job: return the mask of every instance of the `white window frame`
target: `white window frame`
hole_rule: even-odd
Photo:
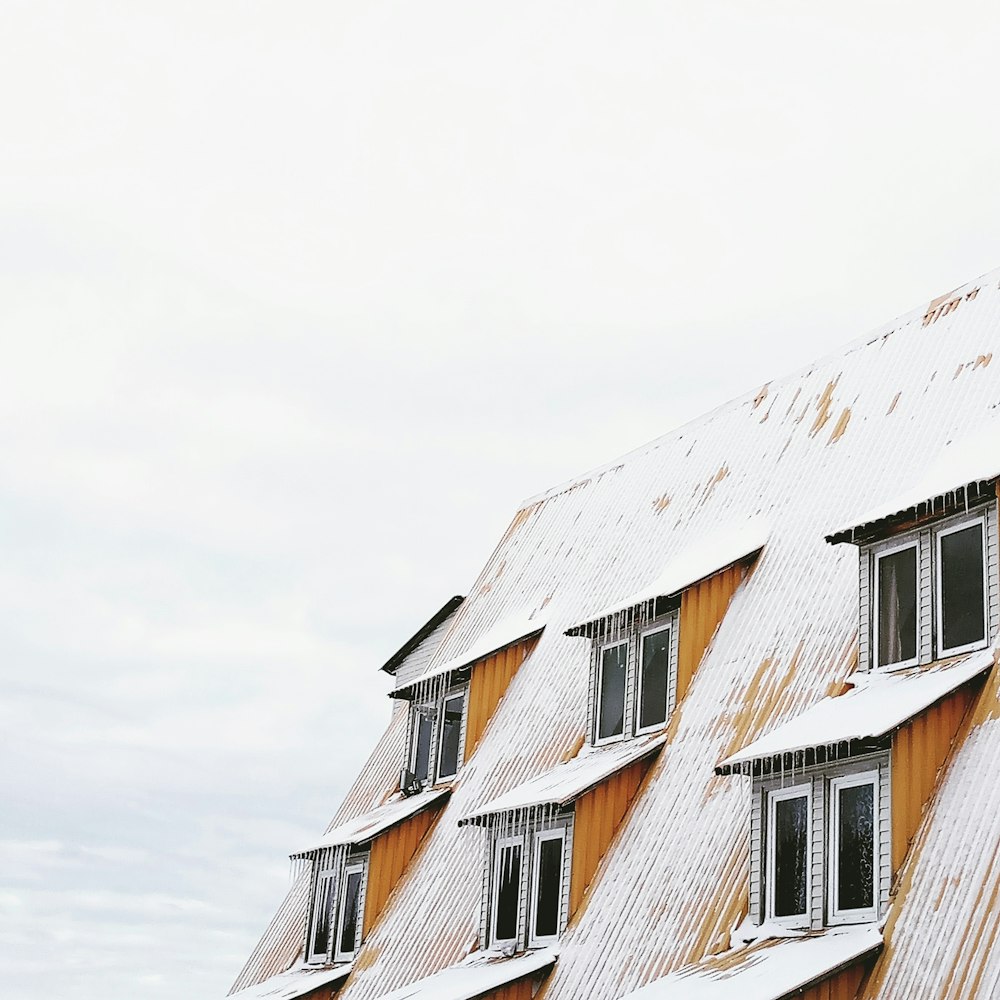
[[[828,844],[827,925],[871,922],[877,920],[880,903],[880,853],[881,833],[879,820],[880,812],[879,790],[880,786],[880,775],[878,769],[835,776],[828,779]],[[838,861],[839,791],[844,788],[860,786],[870,784],[873,789],[873,868],[872,907],[841,910],[835,908],[839,866]]]
[[[989,626],[989,595],[987,533],[986,516],[980,515],[974,517],[964,518],[952,524],[938,528],[934,533],[934,552],[935,560],[933,570],[934,579],[935,623],[935,655],[937,659],[948,657],[988,646]],[[943,564],[941,553],[941,539],[945,536],[967,529],[979,525],[982,550],[983,579],[982,583],[984,636],[979,640],[957,647],[947,648],[943,647],[944,635],[943,608],[942,596]]]
[[[522,926],[521,915],[523,910],[521,889],[524,873],[524,866],[527,862],[525,847],[525,837],[521,835],[497,838],[494,845],[494,851],[490,905],[490,925],[489,936],[491,949],[501,949],[512,944],[516,947],[522,936]],[[520,862],[518,874],[518,895],[516,911],[516,927],[514,938],[497,938],[497,920],[499,904],[500,868],[505,848],[520,846]]]
[[[464,748],[461,744],[468,698],[468,686],[460,686],[452,689],[444,694],[440,699],[435,716],[434,725],[437,731],[434,775],[436,779],[435,783],[455,778],[461,769]],[[441,770],[441,759],[443,747],[445,727],[444,722],[444,710],[447,702],[460,697],[462,704],[459,725],[459,744],[455,769],[452,773],[444,774]]]
[[[766,819],[765,920],[784,926],[797,927],[809,926],[811,909],[813,816],[812,793],[812,780],[800,784],[766,791]],[[807,804],[807,838],[805,848],[806,876],[806,891],[805,910],[801,913],[777,917],[774,913],[774,902],[776,843],[774,831],[776,808],[778,802],[805,796]]]
[[[674,669],[673,656],[677,635],[672,631],[676,626],[677,615],[671,614],[667,620],[658,625],[639,632],[635,661],[636,686],[635,725],[635,735],[638,736],[662,730],[669,721],[671,706],[671,675]],[[643,692],[643,676],[642,665],[645,642],[648,637],[665,631],[671,631],[667,655],[666,699],[664,721],[639,729]]]
[[[602,746],[626,740],[628,731],[627,720],[628,681],[630,666],[632,644],[628,636],[598,645],[596,661],[596,694],[594,710],[593,735],[593,746]],[[626,651],[625,660],[625,678],[623,696],[623,708],[622,729],[621,733],[601,738],[599,734],[603,693],[603,655],[605,651],[618,646],[625,646]]]
[[[557,942],[563,921],[563,900],[566,853],[566,826],[559,827],[538,832],[533,837],[531,885],[528,899],[529,947],[541,947]],[[558,908],[555,934],[542,936],[536,934],[536,922],[541,866],[541,844],[558,839],[561,843],[558,894]]]
[[[364,916],[364,906],[367,884],[367,862],[363,860],[349,863],[344,868],[340,890],[338,894],[338,903],[334,945],[334,962],[352,961],[361,945]],[[347,893],[350,875],[360,872],[361,876],[358,893],[358,903],[357,922],[355,927],[354,950],[350,952],[341,952],[340,947],[344,926]]]
[[[921,608],[920,571],[921,562],[920,541],[917,537],[872,552],[872,579],[871,583],[872,601],[872,645],[871,658],[874,670],[893,671],[917,665],[920,657],[920,630]],[[880,593],[879,578],[879,564],[882,559],[910,548],[915,550],[915,590],[916,604],[915,627],[915,656],[910,659],[887,664],[879,664],[880,639],[879,634],[880,613],[879,598]]]
[[[435,760],[434,755],[436,719],[436,710],[433,702],[422,701],[418,703],[411,703],[411,712],[409,750],[407,767],[411,774],[416,775],[416,761],[418,750],[418,740],[417,735],[422,713],[429,712],[431,730],[429,738],[428,755],[428,767],[426,777],[417,779],[423,784],[429,784],[433,781]]]
[[[317,872],[313,881],[313,891],[311,917],[307,931],[307,964],[322,964],[327,962],[333,941],[333,936],[336,931],[337,919],[336,898],[340,891],[337,880],[338,870],[335,866],[321,869]],[[322,896],[319,890],[321,882],[327,879],[331,882],[328,905],[330,909],[330,917],[326,950],[317,953],[313,948],[317,918]]]

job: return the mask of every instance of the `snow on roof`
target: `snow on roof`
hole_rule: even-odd
[[[445,798],[451,793],[449,788],[423,791],[413,796],[399,796],[356,818],[340,824],[329,831],[316,844],[291,854],[293,858],[305,856],[321,849],[344,845],[357,845],[369,842],[392,827]]]
[[[853,675],[849,681],[857,686],[845,694],[820,701],[795,718],[746,746],[717,765],[716,773],[728,773],[742,764],[798,750],[880,737],[889,733],[960,686],[993,666],[995,655],[994,648],[987,648],[951,661],[889,673],[865,673]]]
[[[826,539],[831,542],[852,541],[855,531],[872,526],[891,517],[924,507],[931,509],[948,495],[1000,476],[1000,421],[994,419],[970,434],[958,436],[949,440],[911,486],[890,500],[870,509],[830,533]]]
[[[384,671],[395,675],[398,666],[408,658],[440,625],[451,617],[465,599],[463,595],[454,595],[433,615],[379,668]]]
[[[541,611],[523,612],[504,618],[485,632],[464,652],[430,668],[419,676],[398,687],[391,693],[393,697],[400,697],[427,681],[457,671],[506,648],[541,632],[546,625],[545,614]]]
[[[656,599],[676,595],[692,585],[761,550],[765,544],[770,532],[763,519],[753,518],[729,528],[711,532],[670,560],[665,568],[651,584],[596,612],[566,630],[567,635],[582,635],[592,625],[617,613],[631,609]]]
[[[781,939],[769,938],[742,949],[713,956],[651,983],[627,995],[626,1000],[731,1000],[737,994],[741,1000],[778,1000],[825,979],[881,948],[883,938],[876,927],[869,925]]]
[[[293,1000],[321,987],[340,982],[348,976],[353,966],[348,963],[332,967],[313,967],[299,966],[274,976],[262,982],[230,995],[226,1000]]]
[[[666,734],[660,734],[599,747],[587,746],[575,757],[519,785],[468,814],[460,820],[460,824],[477,824],[493,815],[544,805],[566,805],[631,764],[659,751],[666,741]]]
[[[514,958],[503,958],[494,953],[475,953],[464,961],[423,979],[381,996],[377,1000],[470,1000],[522,978],[548,968],[556,962],[557,952],[551,948],[527,952]]]

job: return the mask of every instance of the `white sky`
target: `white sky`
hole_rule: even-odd
[[[389,715],[380,663],[449,595],[465,591],[519,502],[1000,264],[999,6],[962,3],[775,3],[516,2],[53,2],[6,0],[0,44],[0,539],[0,994],[21,999],[98,1000],[221,997],[287,886],[287,853],[320,832]]]

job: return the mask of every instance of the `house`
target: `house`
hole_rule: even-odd
[[[288,845],[299,868],[290,892],[233,986],[234,996],[371,1000],[582,1000],[934,998],[986,998],[1000,995],[1000,705],[994,647],[1000,621],[996,486],[1000,471],[1000,360],[1000,271],[924,305],[800,372],[775,380],[606,465],[523,503],[466,597],[450,599],[384,666],[394,684],[392,721],[324,836],[304,847]]]

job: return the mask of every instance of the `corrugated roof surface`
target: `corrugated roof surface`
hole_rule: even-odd
[[[763,940],[747,947],[724,953],[687,967],[629,994],[629,1000],[735,1000],[779,1000],[865,957],[882,947],[882,936],[874,926],[839,929],[797,937]]]
[[[741,764],[802,749],[881,737],[889,733],[962,685],[992,667],[997,653],[992,647],[948,661],[889,673],[858,673],[854,678],[857,686],[845,694],[824,700],[720,762],[719,770],[737,767]]]
[[[760,518],[741,518],[737,524],[728,526],[720,525],[715,531],[672,559],[652,583],[596,612],[567,630],[568,634],[578,634],[596,622],[662,597],[674,596],[696,583],[761,550],[767,541],[769,526]]]
[[[548,626],[512,682],[435,826],[400,880],[338,1000],[376,998],[460,961],[476,943],[483,858],[482,833],[457,820],[575,753],[585,727],[589,644],[562,634],[571,625],[648,584],[675,556],[704,542],[719,525],[761,515],[773,528],[766,547],[735,597],[669,727],[669,746],[658,757],[560,944],[560,959],[543,987],[543,1000],[611,1000],[728,946],[729,932],[744,916],[748,883],[749,779],[715,776],[714,764],[832,693],[857,665],[857,550],[825,543],[826,529],[897,494],[950,439],[990,421],[1000,401],[1000,365],[990,363],[1000,328],[1000,271],[951,294],[949,309],[916,310],[807,369],[768,384],[577,480],[527,502],[517,514],[446,633],[434,658],[442,663],[472,647],[492,626],[528,607],[546,607]],[[949,773],[943,792],[951,797],[950,826],[978,830],[977,859],[1000,856],[1000,808],[990,798],[967,825],[968,788],[961,803]],[[939,947],[934,916],[914,915],[898,960],[919,968]],[[979,737],[958,780],[991,781],[982,794],[992,796],[1000,741]],[[402,760],[402,726],[396,726],[375,761],[385,769],[384,796]],[[979,887],[964,879],[948,889],[955,918],[978,898]],[[351,800],[358,814],[376,804],[378,781],[365,778]],[[942,994],[918,985],[906,997],[938,1000]],[[965,854],[955,853],[954,874],[962,874]],[[938,874],[948,870],[948,857],[940,856]]]
[[[384,804],[360,816],[337,825],[311,846],[295,853],[291,857],[301,857],[319,849],[343,845],[364,845],[399,823],[440,801],[450,793],[450,789],[441,788],[424,791],[407,797],[397,794]]]
[[[628,766],[659,751],[665,743],[666,734],[658,734],[599,747],[585,746],[577,756],[522,784],[477,809],[462,819],[461,823],[473,823],[493,815],[550,804],[559,806],[566,805]]]
[[[470,1000],[510,983],[549,968],[556,962],[557,954],[552,948],[528,952],[512,958],[504,958],[494,954],[479,953],[470,957],[461,963],[443,970],[431,976],[385,995],[379,1000]]]
[[[247,988],[234,995],[237,1000],[293,1000],[323,986],[329,986],[346,978],[350,972],[350,965],[342,965],[337,967],[325,968],[298,967],[276,975],[263,982]]]

